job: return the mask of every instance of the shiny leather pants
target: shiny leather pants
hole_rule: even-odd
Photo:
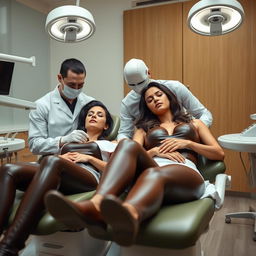
[[[117,148],[111,157],[104,172],[97,189],[97,194],[105,195],[108,194],[113,194],[118,196],[128,188],[131,188],[125,200],[125,202],[134,206],[138,210],[140,222],[141,221],[153,215],[160,207],[164,203],[184,202],[198,199],[204,192],[205,187],[203,177],[194,170],[186,166],[176,164],[159,167],[155,161],[149,156],[144,148],[134,141],[125,139],[118,144]]]
[[[4,237],[0,243],[0,247],[9,248],[13,248],[17,250],[24,248],[26,240],[36,226],[44,211],[44,196],[49,190],[64,187],[62,182],[66,180],[73,180],[73,187],[69,188],[69,192],[75,193],[93,190],[97,187],[97,182],[92,174],[88,172],[83,168],[67,160],[54,156],[49,156],[44,158],[40,164],[34,163],[28,163],[6,164],[0,167],[0,227],[2,232],[4,224],[7,223],[8,215],[14,201],[16,189],[26,190],[25,194],[18,209],[13,222],[6,231]]]

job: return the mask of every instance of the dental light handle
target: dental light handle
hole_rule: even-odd
[[[251,113],[250,117],[252,120],[256,120],[256,113],[252,114]]]

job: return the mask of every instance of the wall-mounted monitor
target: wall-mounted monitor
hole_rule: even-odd
[[[9,95],[10,91],[10,89],[12,78],[14,66],[14,62],[0,61],[0,95]]]

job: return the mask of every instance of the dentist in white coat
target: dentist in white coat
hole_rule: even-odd
[[[47,94],[36,101],[37,108],[31,111],[29,117],[30,122],[29,125],[29,136],[28,140],[30,149],[34,154],[44,155],[53,154],[57,154],[60,152],[60,148],[66,143],[72,142],[83,143],[88,140],[87,134],[83,131],[77,129],[78,116],[80,111],[83,106],[94,99],[81,92],[84,85],[86,74],[86,70],[83,64],[78,59],[67,59],[61,64],[60,72],[57,77],[59,82],[58,86],[52,91]]]

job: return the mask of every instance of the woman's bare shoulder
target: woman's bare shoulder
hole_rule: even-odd
[[[144,135],[147,133],[141,128],[137,128],[139,129],[136,129],[134,134],[139,135]]]
[[[191,124],[192,124],[198,129],[200,127],[205,126],[205,124],[199,119],[193,119],[191,120]]]

